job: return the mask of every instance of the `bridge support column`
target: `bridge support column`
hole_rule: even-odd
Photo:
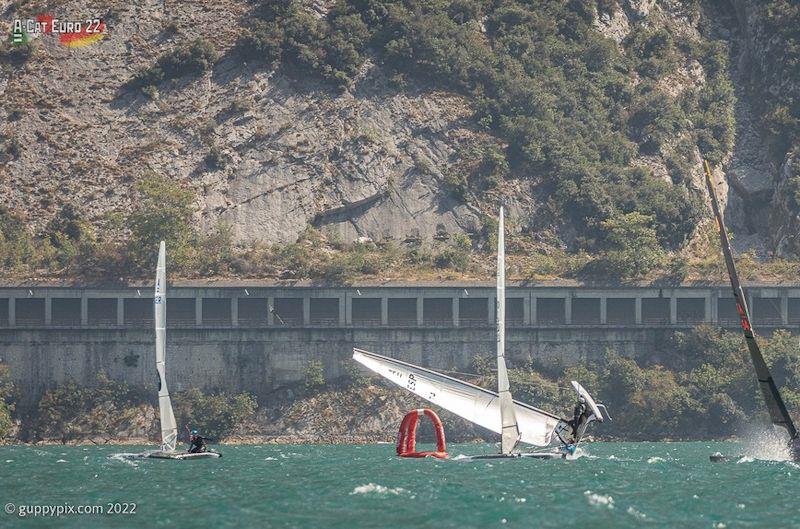
[[[384,296],[381,299],[381,326],[388,326],[389,322],[388,313],[388,297]]]
[[[274,306],[275,300],[273,296],[269,296],[267,299],[267,326],[273,326],[275,318],[274,317]]]
[[[600,299],[600,324],[607,324],[607,299],[604,295]]]
[[[531,326],[533,320],[532,315],[532,300],[530,295],[525,295],[523,299],[523,325],[527,327],[527,326]]]
[[[453,327],[459,327],[460,320],[459,307],[459,297],[452,297],[452,319]]]
[[[310,313],[310,297],[302,297],[302,304],[303,326],[309,326],[311,322]]]
[[[124,297],[118,297],[116,301],[117,301],[117,326],[124,326]]]
[[[44,322],[45,326],[51,326],[52,322],[52,298],[48,295],[46,295],[44,301]]]
[[[345,298],[345,305],[344,309],[345,315],[345,326],[351,326],[352,324],[353,296],[349,294]]]
[[[784,290],[781,294],[780,301],[780,305],[781,321],[783,326],[788,326],[789,322],[788,315],[788,293]]]
[[[718,292],[715,288],[711,293],[711,320],[710,318],[711,323],[719,323],[718,308]]]
[[[635,297],[635,325],[641,325],[643,320],[642,319],[642,297]]]
[[[564,307],[565,313],[565,324],[572,324],[572,297],[571,292],[565,299]]]
[[[677,322],[677,298],[674,293],[673,293],[669,299],[670,301],[670,324],[675,325]]]
[[[88,299],[85,293],[81,296],[80,307],[80,323],[82,327],[86,327],[88,324]]]

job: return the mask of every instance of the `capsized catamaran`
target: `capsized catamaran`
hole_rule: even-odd
[[[186,459],[213,458],[222,457],[218,452],[189,453],[176,451],[177,433],[177,426],[166,381],[165,371],[166,325],[166,292],[165,241],[160,241],[155,284],[154,303],[155,346],[156,352],[156,368],[158,380],[158,394],[161,438],[162,442],[159,450],[145,452],[139,455],[143,457],[166,459]]]
[[[731,285],[744,336],[756,374],[759,386],[767,407],[771,421],[777,430],[788,434],[788,445],[791,457],[795,461],[800,461],[800,438],[772,376],[760,350],[750,319],[749,311],[744,293],[738,277],[729,238],[724,223],[717,198],[711,170],[708,160],[704,160],[704,168],[713,211],[718,228],[722,250],[730,280]],[[720,461],[728,458],[719,454],[711,455],[712,461]]]
[[[492,391],[425,368],[357,348],[353,349],[353,359],[378,374],[422,398],[447,410],[471,422],[501,435],[501,449],[499,454],[475,457],[562,457],[565,453],[573,451],[583,436],[589,423],[595,421],[602,422],[604,417],[600,410],[603,406],[597,405],[585,389],[576,382],[572,382],[578,396],[584,399],[588,409],[586,421],[577,426],[574,437],[569,439],[574,429],[565,418],[512,399],[505,360],[505,266],[504,243],[504,215],[501,207],[499,218],[496,321],[497,325],[497,392]],[[536,452],[522,454],[515,451],[517,444],[522,443],[539,447],[549,447],[556,439],[561,443],[562,451]]]

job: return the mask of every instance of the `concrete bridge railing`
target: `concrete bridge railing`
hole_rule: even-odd
[[[167,304],[169,328],[375,328],[427,328],[490,327],[494,325],[496,299],[493,288],[485,286],[415,286],[318,288],[314,287],[203,286],[192,287],[178,285],[170,287]],[[708,287],[644,288],[610,288],[539,286],[507,288],[507,326],[512,327],[592,327],[596,326],[680,328],[705,323],[736,327],[739,319],[728,287],[720,285]],[[152,324],[152,296],[150,288],[87,288],[35,286],[0,288],[0,328],[143,328]],[[748,302],[755,325],[767,327],[800,327],[800,285],[756,285],[747,289]]]

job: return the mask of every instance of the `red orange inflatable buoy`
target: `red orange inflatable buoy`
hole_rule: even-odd
[[[402,421],[398,434],[398,438],[396,450],[398,456],[416,458],[433,457],[441,459],[447,458],[446,445],[444,430],[441,420],[433,410],[425,408],[413,410],[405,415]],[[436,451],[416,451],[416,435],[419,418],[423,414],[430,418],[435,428],[437,447]]]

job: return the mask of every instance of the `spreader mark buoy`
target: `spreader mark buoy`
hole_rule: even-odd
[[[433,457],[441,459],[447,458],[446,445],[444,430],[441,420],[433,410],[426,408],[413,410],[406,414],[402,421],[398,434],[398,439],[396,449],[397,454],[401,457],[410,457],[414,458]],[[434,424],[437,443],[437,451],[416,451],[416,434],[420,416],[425,414]]]

